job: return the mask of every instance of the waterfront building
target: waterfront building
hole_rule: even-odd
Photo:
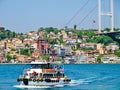
[[[62,59],[65,58],[65,48],[61,48],[60,51],[61,51],[60,55],[61,54],[60,56]]]
[[[38,59],[40,54],[39,50],[38,49],[34,49],[34,53],[33,51],[32,56],[34,59]]]
[[[77,55],[76,58],[77,63],[83,64],[87,63],[86,60],[86,56],[84,55]]]
[[[43,35],[39,36],[39,37],[37,41],[37,49],[39,49],[40,54],[48,54],[50,49],[49,50],[50,46],[49,43],[45,41]]]
[[[25,44],[29,44],[29,45],[33,43],[33,40],[31,39],[27,39],[27,38],[23,40],[24,45]]]
[[[47,37],[55,39],[56,38],[58,37],[54,34],[56,33],[50,32],[51,33],[47,35]]]
[[[118,57],[113,54],[108,54],[110,55],[103,55],[105,56],[101,58],[102,63],[120,63],[120,57]]]
[[[21,40],[18,38],[13,38],[12,41],[12,43],[17,44],[22,44],[22,40]]]
[[[15,48],[19,50],[20,49],[25,48],[25,45],[23,44],[17,44],[16,43]]]
[[[37,43],[34,43],[30,45],[30,49],[34,49],[32,50],[37,49]]]
[[[73,39],[77,39],[78,37],[78,35],[77,34],[73,34],[72,32],[71,38]]]
[[[96,63],[96,60],[99,55],[99,51],[97,50],[86,50],[85,52],[87,59],[86,57],[86,62],[89,63]]]
[[[88,36],[82,36],[82,40],[83,42],[87,40]]]
[[[67,58],[64,58],[65,63],[68,64],[75,64],[76,62],[75,63],[75,58],[71,57],[72,58],[68,57],[65,57]]]
[[[107,51],[108,49],[110,53],[114,53],[115,50],[119,50],[119,46],[114,43],[112,43],[107,46],[106,47]]]
[[[96,49],[96,43],[85,43],[85,47],[88,48]]]
[[[2,63],[3,59],[3,57],[4,56],[0,55],[0,63]]]
[[[25,55],[19,55],[18,53],[17,58],[18,59],[17,62],[20,63],[30,63],[32,60],[33,59]]]
[[[63,37],[63,41],[65,42],[68,38],[68,37],[67,33],[63,30],[61,30],[61,35],[60,33],[59,36],[60,38],[60,35],[64,36]]]
[[[50,61],[53,62],[58,58],[57,50],[55,49],[51,49],[50,52]]]

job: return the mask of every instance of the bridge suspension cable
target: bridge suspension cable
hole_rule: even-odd
[[[98,5],[99,4],[95,5],[95,7],[93,7],[87,15],[82,19],[80,23],[77,24],[77,26],[78,26],[83,23],[88,16],[95,10]]]
[[[83,4],[83,5],[73,16],[66,24],[65,26],[66,26],[70,23],[71,23],[72,20],[78,15],[80,11],[84,9],[84,7],[88,4],[90,0],[87,0],[85,4]]]

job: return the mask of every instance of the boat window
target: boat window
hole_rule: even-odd
[[[41,65],[39,64],[33,64],[32,63],[31,68],[41,68]]]
[[[42,63],[41,68],[48,69],[52,69],[53,68],[52,64],[48,63],[49,64],[43,64]]]
[[[43,77],[53,77],[53,74],[43,74]]]
[[[52,64],[48,63],[47,69],[48,67],[48,69],[52,69],[53,68]]]
[[[33,64],[32,63],[31,68],[35,68],[35,65]]]
[[[60,73],[58,73],[53,75],[56,77],[64,77],[64,74]]]

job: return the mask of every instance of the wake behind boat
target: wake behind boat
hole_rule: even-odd
[[[23,74],[22,76],[21,74],[17,80],[19,83],[20,81],[20,85],[16,85],[13,87],[22,88],[35,88],[44,87],[48,87],[61,86],[65,84],[69,84],[71,81],[72,80],[68,78],[64,73],[64,65],[60,64],[51,63],[45,62],[40,62],[36,61],[38,62],[31,62],[30,67],[30,68],[24,70]]]

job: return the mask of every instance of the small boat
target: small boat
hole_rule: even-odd
[[[36,62],[31,62],[30,64],[30,68],[25,69],[22,76],[21,74],[17,80],[19,83],[20,81],[20,85],[19,87],[18,85],[14,87],[20,88],[21,87],[23,88],[26,87],[24,88],[29,87],[40,87],[44,86],[45,87],[61,85],[65,84],[69,84],[71,81],[72,80],[68,78],[64,73],[64,65],[62,64],[58,64],[46,62],[40,62],[36,61],[38,62],[34,61]]]

